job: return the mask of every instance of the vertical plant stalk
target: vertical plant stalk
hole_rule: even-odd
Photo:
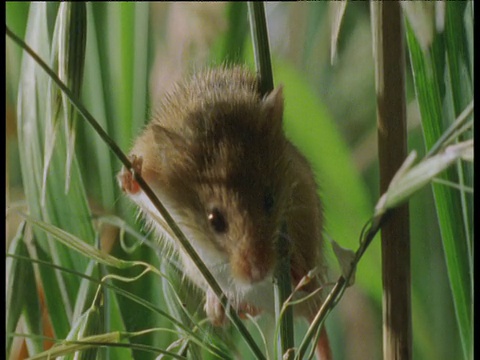
[[[248,2],[248,7],[251,33],[253,42],[255,63],[259,80],[259,89],[261,94],[264,95],[272,91],[274,87],[273,80],[273,75],[271,63],[268,36],[266,21],[264,2]]]
[[[286,358],[293,359],[294,335],[293,312],[292,308],[288,306],[282,315],[283,304],[291,293],[292,291],[290,271],[290,258],[289,243],[286,236],[280,235],[277,242],[278,262],[275,270],[273,282],[274,290],[275,308],[276,322],[280,321],[279,326],[280,335],[277,346],[279,358],[283,358],[283,354],[288,354]],[[253,42],[255,62],[259,81],[259,90],[261,95],[264,96],[273,90],[274,86],[273,77],[265,12],[265,7],[263,2],[248,2],[248,7],[251,33]],[[282,234],[287,234],[288,230],[285,224],[282,228]]]
[[[288,233],[285,224],[284,224],[281,235],[279,236],[277,248],[279,262],[276,267],[274,275],[274,287],[275,309],[275,314],[277,322],[280,321],[279,327],[280,335],[277,346],[279,359],[293,359],[294,353],[292,349],[294,348],[294,335],[293,310],[291,306],[287,306],[283,314],[282,315],[283,304],[292,292],[290,272],[290,257],[287,237],[282,234]]]
[[[380,168],[380,192],[385,193],[392,178],[407,156],[407,144],[405,90],[405,63],[403,22],[400,4],[396,2],[371,2],[372,16],[372,26],[374,39],[373,48],[376,72],[377,115],[379,160]],[[392,211],[391,219],[382,227],[381,236],[382,252],[383,308],[383,347],[384,359],[411,359],[412,355],[411,290],[410,279],[410,248],[408,203]]]

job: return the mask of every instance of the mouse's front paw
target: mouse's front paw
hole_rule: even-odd
[[[119,182],[119,184],[123,191],[129,194],[134,195],[138,193],[141,190],[139,185],[135,179],[135,174],[141,174],[142,168],[142,161],[143,163],[142,157],[138,157],[134,155],[130,155],[129,158],[132,164],[133,171],[130,171],[123,166],[120,172],[117,177]]]
[[[215,326],[224,326],[228,323],[228,319],[226,315],[225,310],[222,305],[218,298],[210,288],[206,293],[206,298],[205,309],[207,316],[211,323]],[[259,315],[262,311],[262,310],[246,302],[242,302],[238,305],[234,302],[229,304],[235,309],[238,314],[240,318],[244,320],[248,318],[247,314],[254,317]]]
[[[225,310],[222,305],[219,299],[211,289],[208,289],[206,293],[205,311],[210,322],[215,326],[223,326],[227,324],[227,318],[225,312]]]

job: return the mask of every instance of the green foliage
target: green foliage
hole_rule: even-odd
[[[473,99],[473,72],[471,60],[471,51],[472,33],[468,32],[473,16],[472,9],[469,2],[447,3],[445,15],[445,28],[443,32],[435,35],[431,47],[425,51],[422,50],[410,26],[406,29],[417,95],[422,118],[423,133],[427,150],[431,148],[437,140],[448,128]],[[441,184],[433,184],[437,213],[441,232],[460,336],[465,360],[472,358],[473,344],[472,322],[473,307],[473,258],[472,249],[473,227],[472,198],[463,187],[472,187],[473,165],[461,162],[456,169],[450,169],[440,176],[441,179],[461,186],[460,190]]]
[[[28,216],[9,243],[7,259],[7,336],[17,332],[25,334],[29,354],[45,358],[40,300],[36,288],[41,288],[59,353],[66,357],[83,348],[83,356],[114,359],[153,358],[164,351],[178,359],[188,355],[201,359],[230,358],[251,352],[237,329],[215,330],[204,321],[202,296],[183,280],[173,257],[142,229],[141,222],[135,220],[133,207],[122,197],[115,176],[122,165],[90,125],[72,111],[71,105],[36,62],[7,38],[7,106],[16,106],[17,159],[13,151],[8,154],[7,165],[21,168],[21,181],[9,173],[10,188],[20,188],[26,199]],[[63,79],[105,131],[125,153],[155,107],[155,77],[160,71],[163,89],[170,87],[178,68],[187,73],[196,55],[202,63],[242,62],[254,67],[246,4],[233,2],[226,4],[205,4],[205,13],[188,12],[188,4],[108,3],[67,4],[45,3],[7,3],[7,26],[24,40],[56,72],[62,65],[58,55],[75,49],[77,56],[67,61],[71,71]],[[311,161],[320,185],[319,193],[325,210],[325,232],[344,247],[357,250],[361,229],[372,215],[377,198],[375,161],[365,168],[359,165],[356,148],[375,128],[373,104],[373,75],[370,55],[371,44],[360,41],[369,30],[368,6],[350,2],[348,8],[340,7],[334,39],[337,49],[335,65],[330,64],[329,15],[327,3],[269,4],[267,11],[275,87],[282,84],[286,101],[284,123],[286,134]],[[421,218],[426,222],[412,228],[413,321],[414,353],[422,358],[459,358],[461,347],[465,359],[472,358],[473,238],[473,162],[459,161],[432,186],[438,219],[430,210],[431,194],[422,192],[425,202],[413,198],[412,223]],[[419,43],[418,30],[407,21],[407,38],[416,98],[420,112],[425,148],[429,151],[471,101],[473,85],[473,2],[446,2],[444,31],[433,31],[432,44]],[[379,244],[374,240],[358,265],[355,285],[376,317],[357,320],[379,324],[381,297],[380,255]],[[161,57],[161,52],[176,56],[172,49],[185,28],[166,22],[163,38],[154,33],[156,23],[164,20],[160,15],[186,17],[193,30],[188,35],[193,38],[182,50],[193,58],[172,66]],[[340,302],[327,323],[337,358],[348,358],[348,329],[354,328]],[[257,322],[266,339],[266,345],[254,322],[244,324],[260,349],[272,348],[268,319]],[[440,229],[447,268],[435,247],[440,243],[429,237]],[[77,15],[74,27],[59,34],[59,22],[68,20]],[[60,343],[68,337],[91,341],[85,349],[78,343]],[[12,218],[18,202],[9,202],[6,222]],[[472,139],[471,128],[462,128],[460,140]],[[295,326],[296,346],[306,330],[301,326]],[[7,337],[7,354],[13,350],[12,343],[22,337]],[[224,23],[209,21],[208,8],[215,17],[223,16]],[[195,28],[196,19],[203,19],[204,28]],[[412,139],[418,138],[418,128],[410,131]],[[379,339],[367,346],[380,349]],[[363,308],[354,308],[358,314],[369,313]],[[78,39],[86,39],[84,51]],[[417,140],[413,146],[419,148],[424,144]],[[327,249],[332,264],[335,256]],[[426,256],[416,258],[422,250]],[[220,14],[213,9],[222,6]]]

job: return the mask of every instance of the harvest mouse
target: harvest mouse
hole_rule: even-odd
[[[232,305],[240,313],[258,314],[264,311],[273,311],[272,275],[277,261],[276,242],[285,223],[291,258],[291,275],[294,286],[313,268],[324,269],[322,229],[322,212],[313,173],[307,161],[285,136],[282,125],[284,99],[280,86],[263,98],[259,94],[257,77],[243,66],[216,68],[199,73],[180,83],[167,95],[158,111],[135,142],[130,154],[134,170],[139,172],[168,210],[216,279]],[[163,219],[135,181],[134,177],[125,167],[118,176],[120,185],[126,194],[137,204],[147,220],[178,251],[183,263],[185,274],[206,293],[205,313],[214,325],[225,324],[226,318],[224,309],[193,263],[162,224]],[[322,298],[320,294],[308,302],[295,307],[295,314],[311,320],[321,304]],[[323,329],[316,355],[323,359],[332,359],[326,333]],[[321,285],[322,276],[310,284],[306,291],[312,291]]]

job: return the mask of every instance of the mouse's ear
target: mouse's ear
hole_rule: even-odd
[[[153,140],[159,152],[158,153],[159,159],[162,161],[163,165],[162,167],[165,167],[172,163],[177,163],[173,159],[181,158],[183,153],[185,153],[187,146],[184,139],[176,133],[158,124],[153,124],[153,130],[154,138]]]
[[[277,87],[264,98],[263,101],[262,107],[265,112],[267,120],[270,126],[281,126],[282,122],[283,114],[284,103],[283,92],[283,86],[281,85]]]
[[[183,138],[175,132],[168,129],[162,126],[157,124],[153,124],[154,136],[156,144],[163,144],[167,146],[172,146],[176,148],[185,148],[185,142]]]

